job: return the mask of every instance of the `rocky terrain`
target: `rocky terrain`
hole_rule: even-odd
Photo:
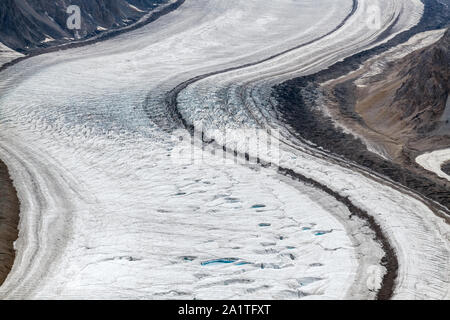
[[[44,48],[76,39],[74,31],[67,28],[66,23],[69,15],[66,11],[69,5],[78,5],[81,10],[81,29],[78,33],[79,38],[86,38],[94,36],[106,30],[113,29],[129,25],[136,21],[160,4],[167,2],[166,0],[110,0],[106,1],[100,0],[60,0],[56,1],[44,0],[2,0],[0,4],[0,41],[12,49],[24,53],[29,52],[36,48]]]
[[[13,248],[13,243],[17,238],[17,230],[19,218],[19,203],[17,197],[16,192],[9,176],[7,168],[4,163],[0,161],[0,238],[0,285],[3,283],[13,264],[15,255]]]
[[[446,174],[450,175],[450,162],[446,163],[442,166],[442,172],[443,170]]]
[[[367,127],[392,139],[400,146],[398,155],[388,150],[390,156],[400,162],[405,159],[405,154],[421,152],[450,146],[450,130],[448,130],[448,120],[443,121],[444,112],[450,87],[449,77],[450,73],[450,34],[448,30],[438,42],[430,46],[412,53],[400,60],[396,60],[388,63],[384,72],[369,80],[362,86],[353,87],[356,91],[349,93],[357,97],[355,112],[361,116]]]

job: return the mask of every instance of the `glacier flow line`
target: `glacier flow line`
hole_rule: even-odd
[[[395,283],[398,273],[398,260],[394,249],[380,226],[368,212],[358,207],[347,197],[341,195],[327,186],[290,169],[279,166],[275,166],[278,173],[289,177],[294,180],[300,181],[321,190],[334,198],[347,207],[351,214],[367,222],[370,229],[374,232],[376,241],[380,244],[384,254],[381,262],[387,271],[383,277],[380,289],[378,290],[376,298],[379,300],[387,300],[392,298],[395,288]],[[224,145],[219,144],[215,140],[205,141],[205,137],[203,132],[196,132],[194,125],[189,123],[182,115],[178,107],[178,97],[181,92],[189,86],[197,82],[213,76],[249,67],[258,65],[318,41],[328,36],[343,27],[348,20],[353,16],[358,7],[358,0],[353,0],[352,10],[338,26],[330,32],[308,42],[294,47],[273,55],[267,58],[255,62],[242,65],[208,73],[194,77],[180,84],[166,94],[165,104],[172,119],[182,125],[193,137],[201,137],[202,143],[206,143],[242,159],[248,160],[251,156],[247,153],[242,153],[234,149],[231,149]],[[263,167],[274,166],[274,164],[266,162],[257,157],[256,162]],[[146,105],[145,110],[148,114],[149,111]]]
[[[82,47],[88,45],[107,40],[127,32],[133,31],[153,22],[175,10],[185,3],[186,0],[176,0],[168,4],[156,11],[150,12],[135,23],[115,30],[111,30],[89,39],[79,41],[75,41],[47,48],[40,48],[22,57],[20,57],[0,66],[0,72],[20,62],[33,57],[48,53],[64,50]]]

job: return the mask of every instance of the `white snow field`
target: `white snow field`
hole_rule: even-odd
[[[438,150],[420,155],[416,158],[416,162],[424,168],[429,171],[433,172],[440,177],[446,179],[450,181],[450,176],[443,172],[441,168],[446,162],[450,161],[450,149],[444,149],[442,150]]]
[[[419,0],[310,0],[295,1],[289,0],[187,0],[179,9],[142,28],[100,43],[30,58],[0,73],[0,158],[8,165],[21,201],[20,235],[16,243],[17,256],[13,269],[0,290],[0,298],[201,299],[312,299],[375,298],[386,269],[379,263],[384,254],[366,223],[352,216],[345,206],[324,192],[279,174],[272,168],[244,165],[231,159],[225,162],[216,155],[205,154],[202,162],[184,162],[175,157],[180,143],[171,133],[180,126],[167,109],[166,94],[185,81],[209,73],[213,75],[193,81],[178,96],[180,113],[188,123],[202,121],[208,135],[214,129],[251,127],[280,129],[282,165],[313,179],[346,196],[376,219],[388,237],[398,256],[399,268],[393,298],[449,298],[449,226],[415,195],[341,163],[296,140],[271,111],[270,86],[286,79],[320,70],[347,56],[385,41],[385,29],[397,33],[412,27],[421,17],[423,6]],[[382,14],[379,25],[368,24],[370,5],[379,5]],[[228,72],[219,71],[248,65]],[[270,154],[261,157],[272,160]]]
[[[9,62],[15,59],[23,56],[22,54],[11,49],[0,42],[0,67]]]

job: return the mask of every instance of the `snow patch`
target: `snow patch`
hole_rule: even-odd
[[[446,179],[450,182],[450,176],[441,170],[442,165],[449,161],[450,161],[450,149],[442,149],[444,150],[439,150],[427,153],[421,155],[416,158],[416,162],[424,168],[429,171],[433,172],[440,177]]]

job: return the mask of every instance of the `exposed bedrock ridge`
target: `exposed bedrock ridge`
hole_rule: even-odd
[[[16,191],[10,178],[8,170],[5,164],[0,161],[0,285],[3,283],[12,267],[14,262],[15,254],[13,243],[17,239],[18,235],[19,207],[19,201],[17,197]]]
[[[446,174],[450,175],[450,162],[448,162],[442,165],[442,172],[443,170]]]

